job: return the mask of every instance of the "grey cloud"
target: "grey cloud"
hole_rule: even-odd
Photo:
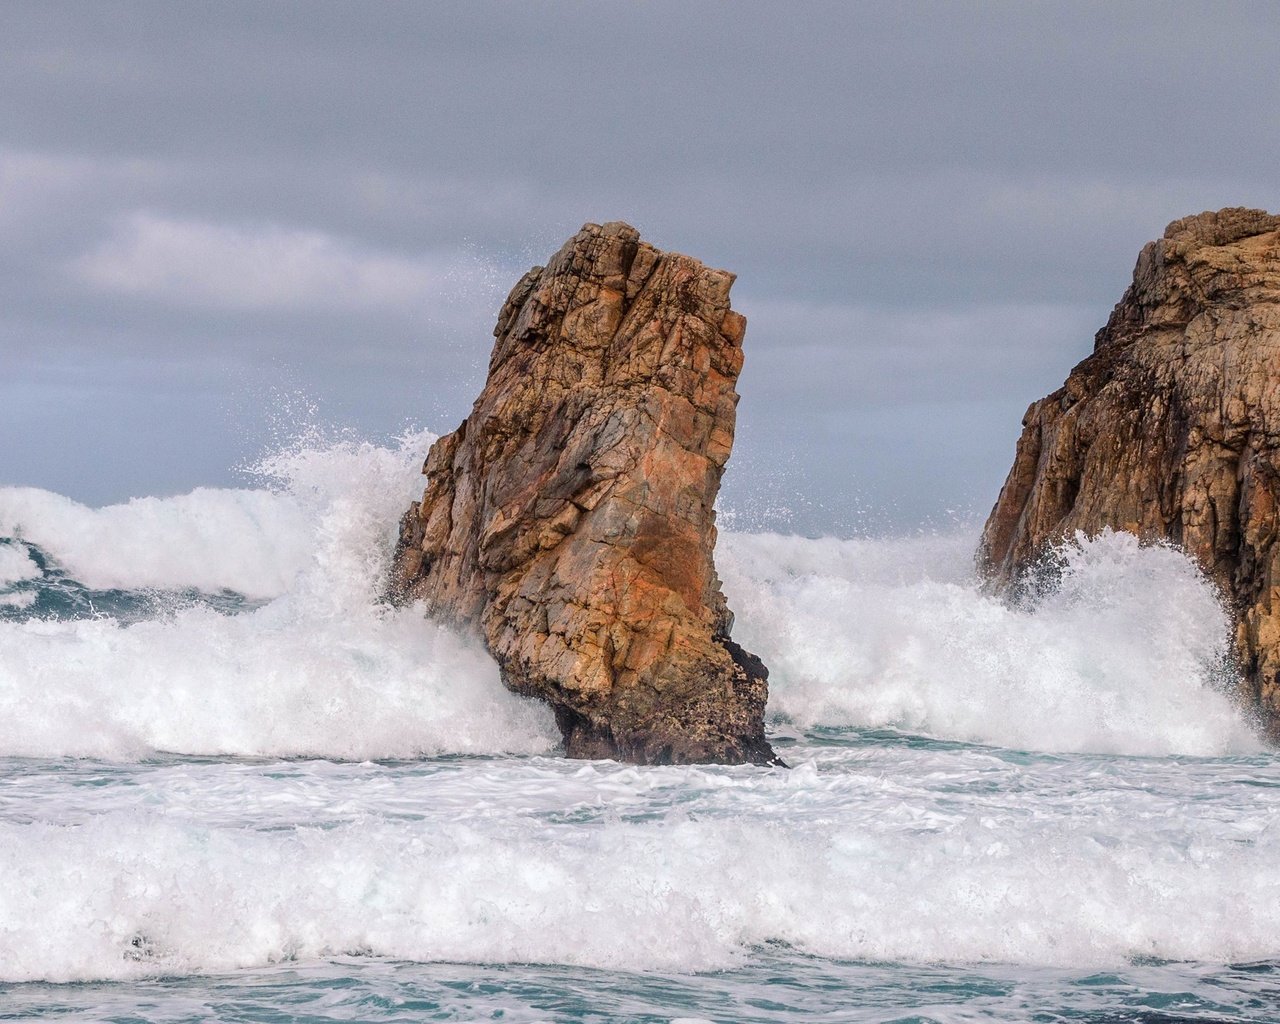
[[[282,228],[274,224],[230,225],[178,219],[140,212],[122,219],[112,237],[74,261],[69,270],[90,288],[109,293],[137,296],[186,307],[240,310],[390,310],[410,312],[441,307],[463,278],[475,274],[492,278],[492,270],[477,261],[469,262],[437,254],[420,254],[411,258],[367,249],[323,232]]]
[[[1027,401],[1058,385],[1122,291],[1139,247],[1178,215],[1228,204],[1273,204],[1280,122],[1272,81],[1280,24],[1269,4],[802,4],[668,2],[582,5],[570,3],[8,4],[0,44],[0,431],[8,442],[0,481],[47,484],[96,500],[234,479],[235,453],[253,442],[273,385],[310,391],[328,414],[377,434],[413,421],[449,427],[463,414],[484,371],[493,316],[508,285],[586,220],[630,219],[652,240],[738,272],[734,303],[750,318],[739,443],[725,493],[739,503],[802,508],[808,525],[851,521],[852,508],[897,523],[991,503]]]
[[[742,385],[774,408],[895,406],[907,402],[987,399],[1017,392],[1018,385],[1028,379],[1050,379],[1088,354],[1095,324],[1091,308],[1060,305],[1008,305],[948,310],[903,310],[861,306],[820,306],[788,302],[743,306],[749,317],[748,335],[754,348]]]

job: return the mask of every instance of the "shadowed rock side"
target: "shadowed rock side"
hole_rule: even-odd
[[[770,762],[774,757],[763,731],[767,671],[761,662],[728,639],[732,620],[714,568],[714,503],[733,439],[745,320],[728,305],[733,275],[647,245],[628,224],[585,225],[544,267],[535,267],[514,287],[499,316],[487,383],[464,424],[434,444],[425,463],[426,493],[405,515],[390,588],[397,599],[424,599],[433,615],[479,631],[512,690],[544,699],[553,706],[570,757],[609,757],[641,763]]]
[[[1280,736],[1280,584],[1277,506],[1280,485],[1280,218],[1261,211],[1233,208],[1177,220],[1140,252],[1132,284],[1095,340],[1094,353],[1075,367],[1062,388],[1028,408],[1013,467],[984,529],[979,558],[1000,587],[1015,583],[1053,543],[1080,530],[1089,536],[1107,528],[1176,543],[1194,557],[1222,589],[1234,611],[1244,698],[1259,708],[1273,737]]]

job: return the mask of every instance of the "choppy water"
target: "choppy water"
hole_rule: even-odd
[[[390,449],[352,443],[299,449],[268,460],[260,489],[204,492],[95,510],[37,490],[0,489],[0,1018],[93,1020],[924,1021],[1280,1021],[1280,764],[1225,696],[1226,622],[1211,590],[1181,555],[1109,536],[1071,550],[1059,586],[1030,607],[1011,608],[984,595],[970,577],[971,535],[847,541],[726,533],[719,560],[741,639],[772,666],[772,735],[792,768],[642,768],[558,759],[550,714],[503,691],[491,662],[465,640],[376,601],[394,522],[412,493],[426,437]]]

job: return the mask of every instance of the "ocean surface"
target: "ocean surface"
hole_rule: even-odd
[[[0,488],[0,1019],[99,1021],[1097,1022],[1280,1021],[1280,762],[1231,701],[1226,619],[1211,588],[1181,554],[1114,534],[1067,547],[1056,583],[1014,607],[984,594],[972,575],[973,529],[893,539],[811,539],[747,531],[729,515],[717,557],[741,642],[771,666],[770,735],[792,768],[648,768],[560,759],[551,714],[504,691],[492,662],[473,644],[377,597],[398,517],[418,490],[427,434],[393,444],[301,443],[261,462],[247,486],[91,509],[44,490]]]

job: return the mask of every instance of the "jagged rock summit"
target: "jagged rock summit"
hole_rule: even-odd
[[[390,584],[393,597],[424,600],[431,614],[480,633],[510,689],[544,699],[553,707],[570,757],[609,757],[641,763],[769,763],[775,758],[762,729],[768,671],[728,637],[732,620],[714,568],[715,500],[733,439],[745,319],[729,307],[733,275],[643,243],[634,227],[618,222],[586,225],[543,267],[532,268],[513,289],[499,315],[487,382],[465,423],[433,445],[425,465],[427,491],[404,517]]]
[[[1028,409],[1013,466],[985,528],[978,557],[999,585],[1014,583],[1054,543],[1081,530],[1090,536],[1106,528],[1181,545],[1218,584],[1233,609],[1244,699],[1258,708],[1273,737],[1280,737],[1280,431],[1280,218],[1258,210],[1231,208],[1180,219],[1140,252],[1132,283],[1095,340],[1094,352],[1072,370],[1064,386]]]

